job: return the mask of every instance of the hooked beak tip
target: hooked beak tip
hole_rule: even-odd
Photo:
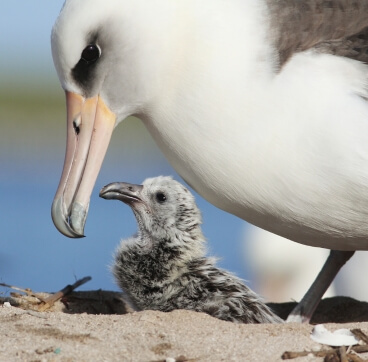
[[[99,193],[99,197],[104,198],[104,195],[106,191],[107,187],[107,185],[105,186],[103,186]]]
[[[106,200],[112,199],[112,191],[111,184],[107,184],[109,185],[106,185],[101,189],[99,193],[99,197],[103,198],[104,199],[108,199]]]
[[[56,228],[64,235],[71,238],[80,238],[85,237],[84,232],[84,225],[85,219],[77,221],[77,216],[72,215],[68,218],[64,210],[62,197],[54,200],[52,207],[51,213],[53,222]],[[68,219],[70,219],[70,224],[68,223]],[[71,221],[74,220],[74,223]]]

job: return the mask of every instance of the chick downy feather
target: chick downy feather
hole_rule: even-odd
[[[169,177],[160,177],[145,180],[137,202],[127,202],[131,207],[137,219],[139,229],[136,235],[121,242],[116,252],[112,270],[118,285],[141,310],[149,309],[167,312],[177,309],[184,309],[202,312],[223,320],[241,323],[279,323],[283,321],[264,303],[263,299],[245,285],[240,278],[216,266],[216,258],[206,257],[206,241],[201,230],[201,215],[193,196],[183,185]]]

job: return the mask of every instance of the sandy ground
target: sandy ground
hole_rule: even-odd
[[[48,311],[40,312],[35,298],[27,297],[26,301],[21,297],[9,299],[11,303],[19,307],[7,306],[0,303],[0,361],[172,361],[280,361],[284,351],[317,351],[330,348],[313,341],[309,336],[313,325],[284,324],[280,325],[249,325],[237,324],[221,321],[204,314],[180,310],[169,313],[151,311],[135,312],[124,314],[107,314],[109,313],[124,313],[125,305],[120,301],[118,293],[98,291],[90,292],[75,292],[59,301]],[[368,335],[368,304],[348,298],[337,297],[323,300],[315,316],[313,323],[324,323],[331,330],[342,328],[359,328]],[[272,305],[279,315],[284,317],[293,306],[293,303]],[[310,356],[299,357],[293,361],[323,361],[323,357]],[[368,354],[360,354],[360,358],[368,358]]]

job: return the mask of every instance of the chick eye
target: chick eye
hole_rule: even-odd
[[[160,203],[162,203],[166,201],[167,199],[166,195],[162,192],[158,192],[157,194],[156,192],[156,200]]]
[[[98,46],[94,44],[89,44],[83,51],[81,55],[81,59],[82,59],[88,63],[94,62],[95,61],[100,57],[100,50]]]

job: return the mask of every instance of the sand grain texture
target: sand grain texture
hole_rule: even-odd
[[[168,313],[149,311],[137,312],[119,315],[115,314],[92,314],[91,309],[86,309],[88,313],[72,308],[69,302],[69,310],[65,309],[65,301],[50,311],[42,312],[16,307],[0,306],[0,361],[164,361],[170,357],[180,361],[280,361],[283,352],[288,351],[318,350],[325,348],[310,339],[309,334],[314,326],[293,324],[275,325],[253,325],[235,324],[218,320],[207,315],[190,311],[179,310]],[[335,319],[341,320],[341,311],[345,309],[347,318],[352,318],[353,323],[330,323],[325,326],[331,330],[342,328],[359,328],[368,334],[368,310],[367,303],[358,302],[352,299],[338,297],[324,300],[317,313],[318,318],[327,321]],[[275,305],[280,314],[285,313],[292,307],[292,303]],[[323,361],[323,358],[307,356],[293,360],[298,362],[307,361]],[[78,295],[77,301],[85,291],[73,294]],[[367,354],[360,357],[367,358]]]

